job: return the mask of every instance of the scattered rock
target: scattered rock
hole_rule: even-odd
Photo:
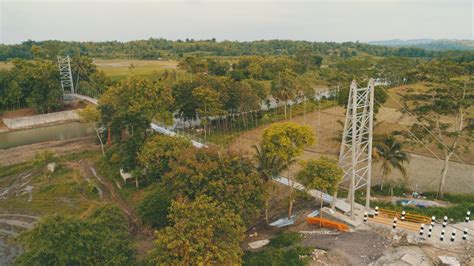
[[[438,257],[441,261],[442,265],[455,266],[460,266],[460,264],[456,257],[449,256],[438,256]]]
[[[47,170],[52,173],[54,172],[57,166],[57,163],[55,162],[51,162],[53,163],[48,163],[47,166]]]
[[[263,240],[256,241],[249,243],[248,244],[251,249],[257,249],[269,244],[270,242],[270,240],[269,239],[265,239]]]

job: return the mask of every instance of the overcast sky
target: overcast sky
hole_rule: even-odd
[[[26,40],[46,40],[50,39],[63,40],[88,41],[116,40],[123,41],[163,37],[172,40],[190,38],[198,39],[237,40],[285,39],[316,41],[368,41],[394,39],[444,38],[457,39],[474,39],[474,0],[386,0],[368,1],[364,0],[298,1],[251,1],[247,0],[239,1],[180,0],[176,1],[114,1],[110,0],[94,1],[77,1],[0,0],[0,43],[19,43]]]

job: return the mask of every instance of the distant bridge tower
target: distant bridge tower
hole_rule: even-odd
[[[75,93],[70,63],[70,59],[68,54],[66,57],[63,57],[57,56],[58,63],[60,75],[60,80],[64,95],[65,94],[69,94],[67,93],[74,94]]]
[[[358,88],[357,84],[354,80],[350,86],[345,122],[339,160],[339,164],[344,171],[344,178],[342,184],[349,190],[348,199],[351,205],[351,218],[354,219],[354,205],[355,191],[362,188],[366,188],[366,208],[370,208],[371,167],[372,161],[373,118],[374,114],[374,82],[371,78],[366,88]]]

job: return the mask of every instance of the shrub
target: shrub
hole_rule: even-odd
[[[243,265],[254,266],[265,266],[269,265],[276,266],[300,266],[307,265],[310,258],[309,255],[311,254],[312,249],[310,248],[300,247],[298,246],[288,249],[271,247],[259,252],[251,252],[247,251],[243,258]],[[307,256],[309,257],[301,258],[301,256]]]
[[[168,225],[168,219],[167,219],[169,208],[171,205],[171,198],[169,194],[163,189],[157,187],[148,193],[139,204],[138,209],[138,213],[143,223],[151,226],[155,228],[162,228]]]
[[[270,245],[274,247],[285,247],[290,246],[297,243],[301,241],[302,237],[301,234],[294,232],[283,232],[281,233],[280,233],[275,237],[270,240]]]

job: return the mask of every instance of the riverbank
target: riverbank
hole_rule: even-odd
[[[0,166],[10,165],[25,162],[33,159],[37,152],[48,150],[52,151],[60,155],[65,155],[79,152],[89,150],[97,150],[101,148],[96,142],[96,138],[94,135],[89,137],[79,138],[61,141],[50,141],[16,147],[14,148],[0,150]]]
[[[40,114],[33,108],[26,108],[0,113],[0,132],[7,132],[32,128],[42,127],[67,123],[73,121],[78,121],[80,118],[76,111],[85,107],[89,104],[81,99],[68,102],[61,111],[45,114]]]

